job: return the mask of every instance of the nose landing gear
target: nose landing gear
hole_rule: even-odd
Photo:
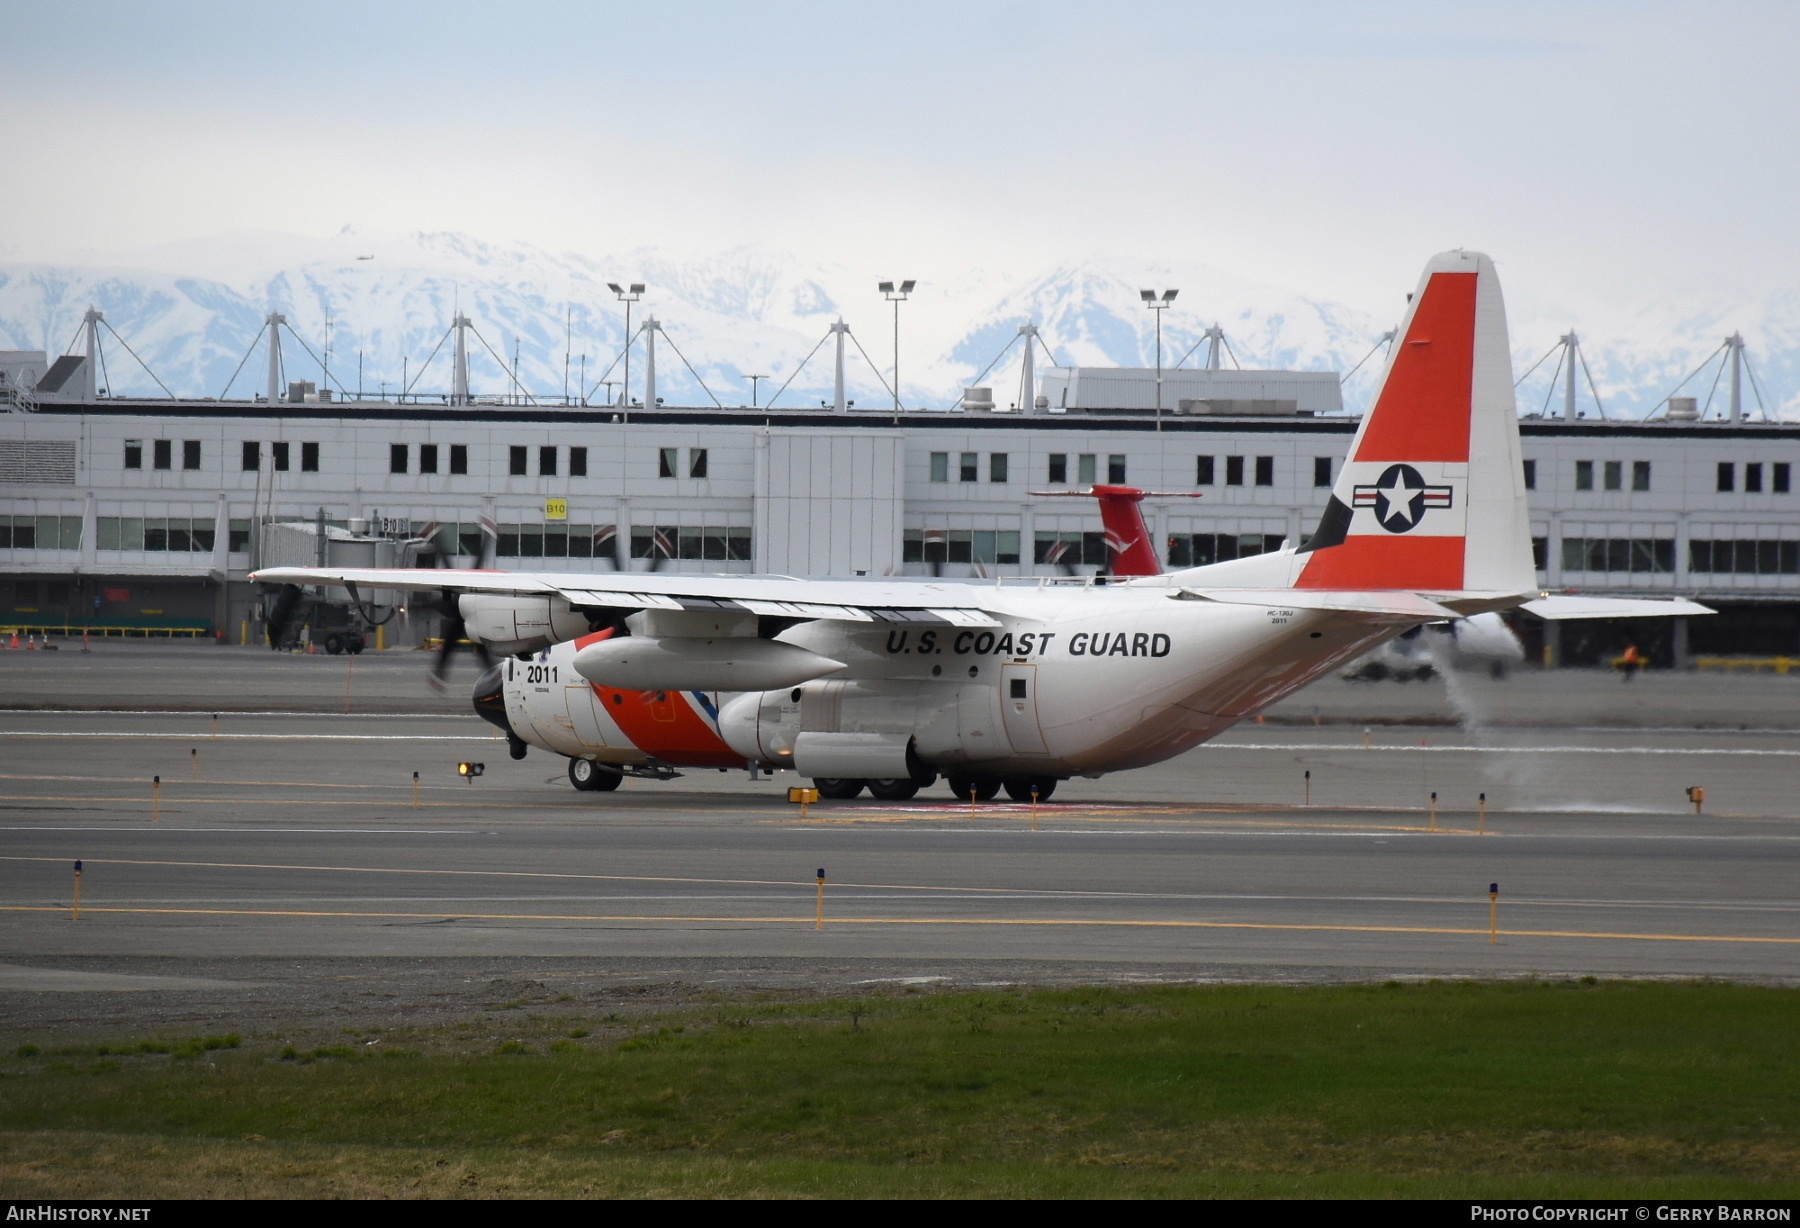
[[[612,791],[618,788],[623,779],[621,774],[604,769],[594,761],[581,758],[573,758],[569,760],[568,775],[571,783],[576,789],[584,791]]]

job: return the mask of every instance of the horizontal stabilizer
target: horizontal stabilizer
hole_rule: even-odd
[[[1520,608],[1542,619],[1552,620],[1664,617],[1714,614],[1715,610],[1699,603],[1682,599],[1617,598],[1563,595],[1559,594],[1545,596],[1526,603]]]
[[[1454,610],[1410,592],[1393,590],[1271,589],[1204,589],[1182,588],[1177,599],[1216,601],[1220,603],[1367,614],[1378,620],[1437,621],[1459,618]]]

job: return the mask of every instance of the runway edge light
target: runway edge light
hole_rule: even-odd
[[[458,774],[472,782],[473,778],[483,775],[485,771],[485,764],[478,762],[463,761],[458,764]]]

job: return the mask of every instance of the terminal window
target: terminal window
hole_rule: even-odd
[[[0,515],[0,549],[12,549],[75,550],[80,548],[83,518],[79,516],[12,516]]]
[[[587,457],[588,449],[584,446],[572,446],[569,450],[568,472],[571,477],[585,477],[587,473]]]
[[[466,445],[453,443],[450,447],[450,472],[454,475],[466,475],[468,471],[468,450]]]
[[[902,562],[1019,564],[1021,534],[1015,530],[928,529],[908,529],[903,532]],[[1047,536],[1056,536],[1039,533],[1040,541]]]
[[[1009,454],[1003,453],[992,453],[989,457],[989,482],[994,483],[1008,483]]]
[[[708,560],[749,562],[752,558],[751,529],[740,526],[714,525],[634,525],[631,530],[631,557],[642,559]]]
[[[143,449],[141,440],[125,440],[124,445],[124,469],[141,469],[143,464]]]
[[[408,472],[409,466],[409,444],[390,444],[390,474],[404,474]]]
[[[1315,488],[1329,488],[1332,484],[1332,457],[1314,457],[1314,467],[1313,484]]]
[[[290,455],[289,444],[284,441],[271,442],[271,461],[272,469],[285,472],[289,469],[290,461]]]
[[[1690,541],[1690,570],[1703,573],[1768,574],[1792,575],[1800,573],[1800,542],[1750,539],[1728,540],[1710,540],[1696,539]]]
[[[1093,485],[1096,481],[1096,456],[1092,454],[1078,454],[1078,466],[1077,483],[1083,485]]]
[[[932,452],[930,456],[930,481],[934,483],[948,483],[948,466],[949,462],[948,453],[944,452]]]
[[[1716,475],[1716,488],[1718,492],[1731,492],[1735,490],[1735,462],[1721,462],[1717,464]]]
[[[316,442],[301,442],[301,471],[306,472],[318,472],[320,467],[320,445]]]
[[[978,465],[979,457],[977,453],[971,452],[960,453],[959,462],[959,478],[961,482],[972,483],[978,481]]]
[[[528,476],[528,447],[515,445],[509,447],[509,472],[511,476]]]
[[[1034,545],[1034,564],[1053,565],[1071,568],[1076,565],[1087,564],[1104,568],[1108,559],[1103,532],[1070,532],[1036,531]]]
[[[1228,456],[1226,460],[1226,486],[1244,486],[1244,458],[1240,456]]]
[[[689,461],[689,477],[693,479],[705,479],[708,475],[708,449],[702,448],[689,449],[688,455]]]
[[[1594,463],[1590,460],[1580,460],[1575,463],[1575,488],[1579,491],[1592,491],[1594,487]]]
[[[614,526],[605,524],[555,522],[541,524],[501,523],[496,526],[496,556],[512,558],[612,558],[612,543],[615,531]],[[465,555],[478,558],[482,548],[482,537],[478,523],[445,527],[456,530],[456,550]]]
[[[439,470],[439,450],[437,444],[421,444],[419,450],[419,473],[424,474],[437,474]]]
[[[183,470],[199,470],[201,466],[201,441],[195,440],[183,441]]]
[[[208,519],[174,518],[96,517],[96,545],[98,549],[159,552],[212,552],[215,541],[215,521]]]
[[[1124,484],[1127,480],[1126,456],[1121,454],[1110,454],[1108,458],[1107,468],[1109,484]]]
[[[1537,487],[1537,467],[1535,459],[1526,459],[1522,461],[1523,481],[1525,489],[1534,491]]]
[[[658,472],[660,478],[673,478],[677,477],[678,456],[679,450],[675,448],[660,448],[659,453],[659,465]]]
[[[1761,493],[1763,486],[1763,467],[1761,463],[1746,463],[1744,467],[1744,479],[1743,488],[1746,493]]]
[[[1671,538],[1602,538],[1564,537],[1562,543],[1562,566],[1565,571],[1643,573],[1669,573],[1675,570],[1675,541]]]
[[[260,470],[260,441],[242,441],[242,470],[247,472]]]
[[[1048,455],[1047,481],[1052,484],[1067,484],[1067,454],[1058,454]]]
[[[1274,458],[1270,456],[1260,456],[1255,458],[1255,485],[1260,486],[1274,486]]]
[[[1198,533],[1169,535],[1167,555],[1169,565],[1177,567],[1204,566],[1217,562],[1279,551],[1283,538],[1282,534],[1221,534]]]
[[[1623,463],[1619,461],[1605,461],[1603,468],[1603,477],[1604,489],[1610,491],[1617,491],[1622,489],[1623,483]]]
[[[1772,466],[1772,493],[1786,494],[1791,492],[1791,466],[1789,462],[1774,462]]]
[[[1634,461],[1632,468],[1632,491],[1647,492],[1651,490],[1651,461]]]
[[[1216,480],[1215,458],[1210,455],[1199,455],[1197,459],[1195,480],[1197,485],[1206,486],[1214,485]]]
[[[168,470],[172,468],[172,442],[166,439],[152,441],[153,467],[158,470]]]
[[[540,476],[556,476],[558,472],[558,450],[556,446],[540,446],[539,451],[539,468]]]

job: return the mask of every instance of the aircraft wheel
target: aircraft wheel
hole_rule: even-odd
[[[869,780],[868,787],[870,794],[878,800],[891,801],[907,800],[915,796],[921,787],[919,783],[909,778],[885,779]]]
[[[341,636],[333,632],[326,637],[324,646],[328,655],[341,655],[344,650],[344,642]]]
[[[572,758],[569,763],[568,774],[571,783],[576,789],[584,791],[609,791],[617,789],[622,780],[621,774],[606,770],[594,761],[582,758]]]
[[[1052,778],[1012,778],[1004,781],[1004,788],[1010,798],[1019,802],[1031,802],[1034,788],[1039,801],[1047,801],[1056,789],[1058,781]]]
[[[823,798],[845,800],[857,797],[862,791],[867,783],[863,778],[814,778],[814,784]]]
[[[953,773],[946,777],[952,792],[958,800],[967,801],[972,791],[977,801],[991,801],[1000,791],[1001,783],[998,779],[973,777]]]

